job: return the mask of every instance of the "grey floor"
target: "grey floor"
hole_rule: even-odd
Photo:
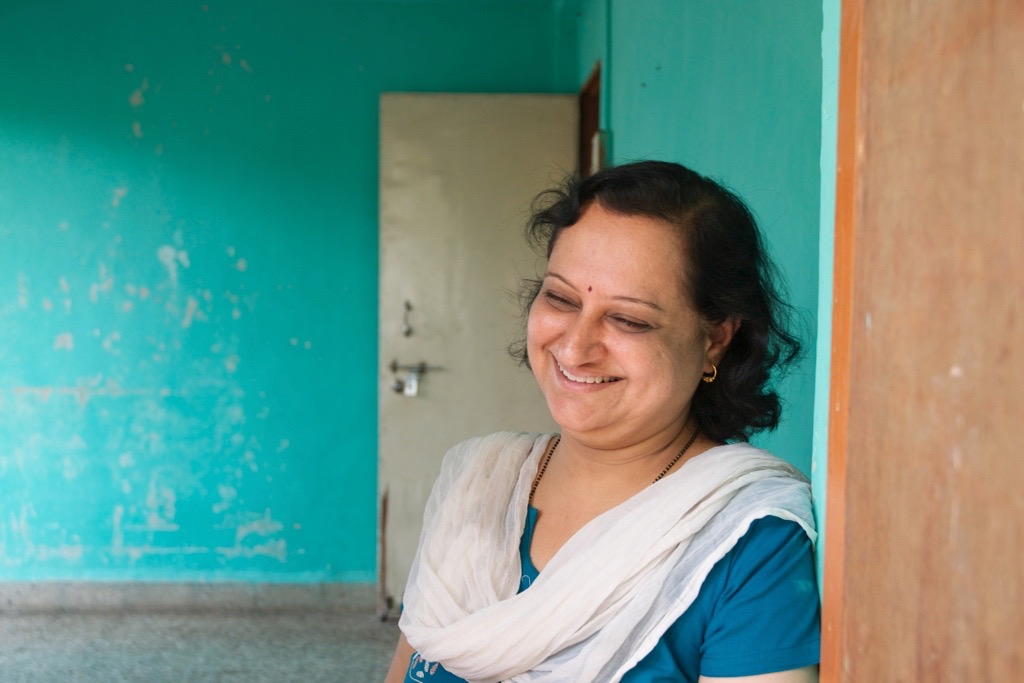
[[[386,671],[399,633],[395,621],[382,623],[370,609],[213,614],[137,613],[29,614],[0,615],[0,679],[2,683],[41,682],[103,682],[134,681],[156,683],[189,681],[225,683],[302,682],[380,683]]]

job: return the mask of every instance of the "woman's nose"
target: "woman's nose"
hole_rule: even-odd
[[[601,319],[594,316],[581,314],[574,317],[563,333],[562,340],[560,359],[563,364],[577,366],[597,359],[603,346]]]

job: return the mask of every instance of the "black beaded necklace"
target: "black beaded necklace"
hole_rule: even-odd
[[[557,448],[560,442],[560,436],[556,436],[545,457],[532,484],[529,496],[529,502],[531,503],[540,481],[544,474],[554,452]],[[677,454],[657,476],[652,482],[652,484],[662,479],[685,454],[695,441],[700,431],[699,427],[697,427],[687,442]]]

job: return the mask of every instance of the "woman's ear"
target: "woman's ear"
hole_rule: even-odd
[[[727,318],[727,319],[709,324],[707,328],[706,354],[706,361],[708,365],[705,372],[711,372],[710,364],[716,365],[720,362],[739,327],[742,322],[737,318]]]

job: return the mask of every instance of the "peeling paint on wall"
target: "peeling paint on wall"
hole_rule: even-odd
[[[441,17],[427,7],[368,6],[355,13],[344,2],[313,9],[260,1],[243,13],[221,4],[150,3],[126,8],[112,3],[64,3],[57,13],[45,3],[19,3],[16,21],[0,22],[0,90],[8,102],[0,132],[0,517],[0,579],[155,579],[372,580],[375,570],[376,223],[374,106],[383,83],[403,82],[416,89],[470,89],[484,82],[497,89],[572,90],[574,66],[556,83],[555,50],[536,28],[549,12],[531,4],[473,9],[471,18]],[[433,53],[413,70],[397,56],[412,42],[438,44],[456,31],[474,60]]]

